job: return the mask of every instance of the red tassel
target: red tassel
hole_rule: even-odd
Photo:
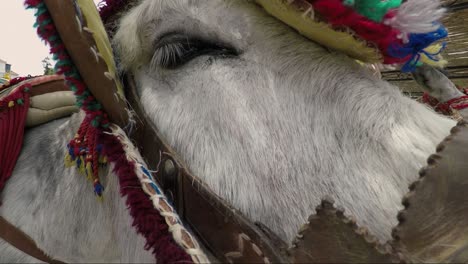
[[[384,64],[392,64],[405,62],[411,57],[401,58],[396,58],[391,56],[388,51],[390,46],[397,44],[402,45],[402,41],[397,36],[401,33],[393,28],[382,23],[378,23],[367,18],[361,15],[351,8],[343,4],[342,0],[308,0],[313,6],[316,12],[320,14],[328,23],[334,27],[340,28],[345,27],[349,28],[355,32],[359,37],[378,47],[384,58]]]
[[[93,182],[95,188],[95,192],[100,198],[104,189],[100,182],[98,173],[99,167],[99,159],[101,156],[102,149],[99,149],[98,144],[98,139],[102,133],[102,130],[91,125],[93,115],[88,115],[83,121],[74,139],[71,140],[68,145],[70,160],[75,161],[75,164],[79,170],[86,174]],[[70,163],[69,166],[74,164]]]

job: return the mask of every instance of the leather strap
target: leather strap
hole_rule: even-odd
[[[112,122],[124,128],[128,118],[128,114],[126,110],[126,103],[121,97],[116,94],[117,90],[115,76],[109,73],[109,68],[99,51],[93,37],[97,32],[90,32],[88,22],[81,11],[77,13],[78,6],[76,6],[76,1],[52,0],[44,0],[44,1],[67,51],[78,70],[83,80],[93,95],[102,105]]]
[[[55,260],[46,255],[42,250],[38,248],[34,241],[27,235],[4,219],[4,218],[0,216],[0,238],[4,240],[11,245],[28,255],[38,260],[48,263],[64,263],[57,260]]]
[[[156,127],[150,122],[148,117],[144,112],[138,96],[133,79],[128,76],[126,88],[128,92],[127,97],[134,110],[138,116],[136,130],[131,136],[135,142],[149,166],[154,169],[161,161],[162,167],[159,173],[154,175],[167,195],[173,202],[181,218],[194,232],[207,249],[222,262],[235,263],[284,263],[288,262],[286,258],[281,252],[285,252],[286,244],[278,239],[274,241],[270,239],[268,235],[209,189],[200,179],[192,175],[173,149],[164,142]]]

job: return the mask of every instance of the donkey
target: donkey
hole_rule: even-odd
[[[428,155],[434,152],[436,144],[448,135],[455,122],[406,97],[394,86],[381,80],[347,56],[334,52],[307,40],[296,32],[267,14],[251,1],[235,0],[172,1],[156,0],[142,0],[120,17],[113,41],[121,73],[134,75],[144,109],[167,141],[180,155],[194,173],[203,179],[211,189],[253,221],[261,222],[285,241],[290,241],[324,196],[330,197],[362,226],[366,227],[382,242],[390,239],[391,228],[397,223],[396,214],[402,207],[400,202],[410,183],[415,180]],[[73,168],[65,168],[63,161],[68,140],[72,138],[84,116],[77,114],[27,131],[23,150],[12,177],[2,195],[3,203],[0,214],[28,234],[45,253],[66,262],[153,262],[151,254],[144,250],[144,241],[131,227],[131,220],[118,193],[118,183],[110,168],[101,171],[105,191],[103,203],[96,202],[91,185]],[[35,261],[0,241],[0,260],[4,262],[31,262]],[[458,94],[447,84],[439,93],[431,93],[446,101]],[[420,74],[431,80],[431,69],[421,69]]]

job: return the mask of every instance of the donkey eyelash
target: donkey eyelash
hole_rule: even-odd
[[[154,54],[151,61],[151,68],[155,69],[158,67],[169,69],[173,69],[182,66],[197,57],[205,55],[206,56],[217,56],[225,58],[228,57],[237,56],[238,52],[234,49],[222,45],[197,38],[192,38],[182,35],[175,35],[168,35],[162,38],[160,42],[156,47]]]
[[[186,51],[186,46],[181,43],[170,43],[172,44],[167,44],[157,48],[151,61],[151,66],[153,69],[157,67],[168,68],[175,68],[176,65],[180,64],[179,60],[180,60]]]

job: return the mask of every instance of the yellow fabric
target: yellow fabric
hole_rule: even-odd
[[[94,32],[93,36],[99,52],[102,56],[106,63],[108,67],[108,71],[114,76],[116,76],[116,68],[112,50],[110,42],[104,26],[101,19],[98,11],[93,1],[94,0],[77,0],[77,2],[80,7],[85,18],[87,23],[87,27]],[[124,99],[124,92],[123,87],[118,78],[114,78],[116,85],[118,93]]]
[[[448,63],[449,62],[443,59],[441,54],[440,54],[436,56],[439,60],[437,61],[435,61],[431,59],[423,53],[421,53],[421,56],[420,61],[425,64],[440,68],[444,68]],[[424,50],[430,54],[438,54],[442,47],[442,44],[434,44],[436,45],[432,45]]]
[[[326,23],[314,21],[314,19],[301,13],[301,11],[289,4],[284,0],[256,0],[267,12],[290,26],[306,37],[324,46],[343,52],[356,59],[368,63],[373,63],[382,62],[382,58],[379,51],[377,49],[370,47],[363,41],[359,40],[349,33],[336,31],[327,25]]]
[[[58,92],[53,92],[40,95],[34,96],[30,98],[30,108],[35,108],[43,110],[51,110],[57,108],[76,105],[76,98],[72,91],[56,91]]]
[[[75,104],[70,106],[64,106],[47,110],[40,109],[36,108],[29,108],[28,111],[26,121],[26,127],[30,128],[35,127],[60,118],[69,116],[75,113],[79,112],[79,108]]]

